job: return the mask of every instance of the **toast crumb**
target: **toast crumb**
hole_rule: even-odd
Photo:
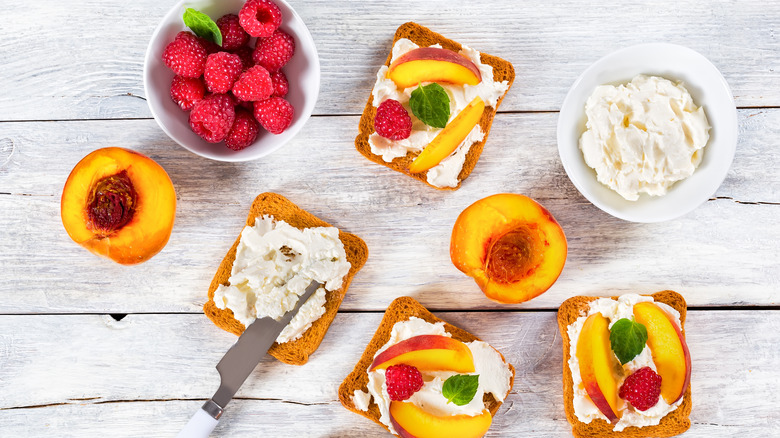
[[[458,184],[454,187],[437,187],[427,183],[427,172],[413,174],[408,171],[409,166],[417,154],[408,154],[403,157],[398,157],[389,162],[384,161],[382,157],[372,153],[368,140],[369,136],[374,132],[373,123],[376,113],[376,109],[373,105],[373,96],[370,94],[359,124],[359,133],[355,140],[356,149],[363,155],[370,160],[421,181],[435,189],[444,190],[457,190],[474,169],[487,140],[493,120],[498,108],[506,95],[506,92],[498,101],[495,108],[486,107],[479,123],[485,138],[471,146],[461,171],[458,176]],[[458,52],[463,48],[460,44],[413,22],[408,22],[397,28],[391,47],[401,38],[407,38],[421,47],[426,47],[436,44],[441,44],[442,48]],[[508,81],[507,93],[512,86],[515,76],[514,68],[511,63],[495,56],[481,53],[481,62],[493,67],[494,81]],[[389,66],[393,54],[390,49],[385,65]]]
[[[574,398],[573,381],[568,365],[570,357],[570,341],[567,330],[568,326],[574,322],[587,311],[590,302],[602,297],[575,296],[563,302],[558,310],[557,317],[559,328],[563,342],[563,384],[564,406],[567,418],[572,426],[572,432],[575,437],[625,437],[629,438],[662,437],[669,437],[679,435],[690,428],[691,396],[691,389],[690,384],[685,393],[682,404],[676,409],[663,417],[658,425],[654,426],[637,427],[631,426],[620,432],[612,431],[614,426],[604,419],[595,419],[587,424],[578,420],[574,412],[573,403]],[[687,305],[683,297],[679,293],[669,290],[665,290],[651,295],[655,301],[667,304],[680,313],[681,331],[685,335],[684,327],[687,311]]]
[[[368,377],[368,368],[373,361],[376,351],[388,342],[393,326],[400,321],[406,321],[412,317],[416,317],[432,324],[443,322],[445,330],[452,335],[452,338],[465,343],[482,340],[466,331],[443,321],[435,316],[417,301],[410,297],[401,297],[394,300],[387,309],[381,322],[374,335],[354,369],[345,379],[339,387],[339,398],[343,406],[349,410],[372,420],[389,432],[388,427],[379,421],[380,411],[375,403],[371,402],[367,411],[362,411],[355,406],[352,396],[356,390],[367,391]],[[487,408],[494,417],[502,403],[489,394],[485,394],[483,400]],[[515,376],[515,368],[505,360],[504,356],[499,352],[502,358],[508,365],[512,374],[510,381],[510,392],[513,385]]]
[[[351,267],[340,289],[333,291],[326,291],[325,313],[306,330],[300,338],[281,344],[275,342],[268,353],[285,364],[302,365],[308,361],[308,357],[317,349],[334,318],[353,278],[366,262],[369,250],[363,240],[353,234],[339,230],[339,238],[343,244]],[[271,214],[276,220],[282,220],[299,229],[314,227],[330,227],[333,226],[297,206],[283,196],[273,193],[264,193],[257,196],[250,208],[246,222],[246,226],[253,226],[256,218]],[[238,336],[244,331],[245,326],[233,317],[232,309],[218,309],[213,300],[215,291],[219,285],[227,285],[235,258],[241,232],[219,266],[208,290],[208,300],[203,307],[204,313],[219,327]]]

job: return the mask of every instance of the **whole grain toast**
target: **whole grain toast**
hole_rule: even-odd
[[[481,340],[479,338],[464,330],[443,321],[432,314],[427,309],[414,299],[410,297],[401,297],[394,300],[387,309],[383,318],[374,335],[354,369],[345,379],[339,387],[339,398],[343,406],[352,411],[374,421],[389,431],[388,427],[380,422],[380,413],[376,403],[370,402],[368,411],[362,411],[355,406],[352,398],[355,390],[367,391],[368,377],[368,367],[372,364],[376,351],[388,342],[393,327],[396,322],[405,321],[413,317],[417,317],[431,323],[444,322],[444,328],[455,339],[465,343]],[[483,401],[486,407],[494,417],[502,403],[494,398],[492,394],[484,394]],[[515,369],[511,364],[507,363],[511,371],[510,392],[514,382]],[[502,359],[506,359],[501,355]]]
[[[339,238],[344,246],[348,260],[351,266],[348,274],[344,277],[342,287],[334,291],[326,291],[325,313],[299,338],[282,344],[276,343],[269,349],[269,354],[286,364],[303,365],[308,361],[308,357],[317,349],[335,316],[340,305],[353,278],[366,262],[368,255],[368,247],[358,236],[339,230]],[[265,215],[271,215],[277,220],[282,220],[299,229],[315,227],[330,227],[331,225],[300,208],[281,195],[273,193],[264,193],[257,196],[250,209],[246,222],[246,226],[253,226],[256,218]],[[222,261],[210,285],[208,292],[208,299],[203,308],[205,314],[219,327],[239,336],[246,327],[233,317],[232,309],[218,309],[213,300],[215,291],[220,284],[227,286],[240,238],[240,234]]]
[[[573,323],[588,310],[589,303],[601,297],[575,296],[565,301],[560,307],[557,314],[559,328],[563,342],[563,382],[564,406],[567,418],[572,426],[572,432],[575,437],[614,437],[633,438],[656,437],[671,437],[682,433],[690,428],[691,396],[691,389],[689,385],[684,395],[683,402],[679,407],[662,418],[659,424],[655,426],[646,426],[641,428],[630,426],[620,432],[613,431],[613,425],[602,419],[596,419],[587,424],[578,420],[574,412],[573,403],[573,380],[568,365],[570,354],[570,340],[568,336],[567,327]],[[655,301],[667,304],[680,313],[681,331],[685,334],[684,325],[688,306],[680,293],[667,290],[651,294]]]
[[[506,93],[498,101],[495,108],[486,107],[479,123],[484,134],[483,140],[472,145],[467,155],[462,169],[458,176],[458,185],[454,187],[438,187],[428,184],[426,178],[427,172],[413,174],[408,171],[409,166],[418,154],[410,153],[403,157],[398,157],[389,162],[384,161],[382,157],[372,153],[368,140],[369,136],[374,132],[374,120],[377,108],[373,106],[373,97],[370,93],[368,102],[361,117],[359,127],[359,133],[355,141],[356,149],[369,160],[381,164],[419,180],[437,189],[444,190],[456,190],[472,171],[476,164],[487,140],[494,116]],[[421,47],[427,47],[432,45],[439,44],[445,49],[459,52],[462,47],[460,43],[453,41],[418,24],[412,22],[408,22],[398,27],[393,40],[393,46],[398,39],[407,38]],[[511,63],[498,57],[482,53],[480,62],[493,67],[494,81],[508,81],[509,86],[507,92],[511,87],[515,77],[514,69]],[[392,56],[392,50],[390,50],[385,65],[389,66]]]

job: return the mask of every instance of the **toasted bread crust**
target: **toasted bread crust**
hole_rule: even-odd
[[[339,238],[344,245],[348,261],[351,265],[349,272],[344,278],[342,287],[335,291],[327,291],[324,315],[313,323],[311,327],[298,339],[281,344],[275,342],[269,350],[270,355],[287,364],[302,365],[308,361],[308,357],[317,349],[335,316],[340,305],[353,278],[366,262],[368,255],[368,247],[358,236],[339,230]],[[246,226],[253,226],[256,218],[265,215],[271,215],[277,220],[282,220],[299,229],[314,227],[330,227],[331,225],[297,206],[284,197],[274,193],[264,193],[257,196],[250,209],[246,222]],[[205,314],[219,327],[239,336],[246,327],[233,317],[232,309],[218,309],[213,300],[215,291],[220,284],[227,286],[240,238],[240,234],[220,264],[208,290],[208,299],[203,308]]]
[[[359,133],[355,141],[356,148],[360,153],[373,162],[383,165],[421,181],[430,186],[440,190],[456,190],[474,169],[486,142],[497,110],[506,94],[498,100],[495,108],[486,107],[479,123],[484,134],[483,140],[472,145],[467,155],[462,169],[458,177],[458,185],[454,187],[438,187],[428,184],[426,177],[427,172],[413,174],[408,171],[409,166],[418,154],[411,153],[388,162],[384,161],[382,157],[372,153],[368,140],[369,136],[374,132],[374,120],[377,108],[373,106],[373,96],[370,94],[359,124]],[[398,27],[393,40],[393,46],[398,39],[405,38],[424,48],[439,43],[443,48],[457,52],[463,47],[458,43],[413,22],[408,22]],[[508,81],[509,86],[507,92],[511,87],[515,77],[514,68],[510,62],[494,56],[482,53],[480,62],[493,67],[495,81]],[[387,58],[385,65],[389,66],[392,56],[392,49]]]
[[[586,312],[590,302],[601,297],[575,296],[565,301],[560,307],[557,314],[559,328],[563,342],[563,383],[564,405],[567,418],[572,426],[572,432],[575,437],[622,437],[633,438],[656,437],[671,437],[682,433],[690,428],[690,414],[692,405],[690,384],[686,391],[682,404],[675,410],[663,417],[658,425],[639,428],[631,426],[620,432],[613,431],[613,426],[605,420],[597,419],[588,424],[579,421],[574,413],[573,402],[573,380],[568,365],[570,357],[570,340],[568,336],[567,328]],[[680,313],[681,329],[685,336],[684,326],[687,312],[687,306],[683,297],[679,293],[669,290],[650,294],[656,302],[664,303],[672,307]]]
[[[373,361],[376,351],[388,342],[393,327],[396,322],[405,321],[413,317],[417,317],[431,323],[444,322],[445,330],[452,335],[452,338],[465,343],[482,340],[466,331],[443,321],[432,314],[418,302],[410,297],[401,297],[394,300],[387,309],[383,318],[374,335],[354,369],[345,379],[339,387],[339,398],[343,406],[352,411],[374,421],[390,432],[388,427],[379,421],[380,413],[376,404],[372,402],[369,406],[368,411],[362,411],[355,407],[352,397],[355,390],[367,391],[368,377],[368,368]],[[494,417],[502,403],[494,398],[491,394],[485,394],[483,400],[486,406]],[[511,369],[510,392],[514,382],[515,369],[511,364],[507,363]],[[501,355],[502,359],[506,362],[505,357]]]

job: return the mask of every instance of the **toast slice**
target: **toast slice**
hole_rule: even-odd
[[[394,300],[387,309],[383,318],[374,335],[354,369],[345,379],[339,387],[339,398],[343,406],[349,410],[372,420],[389,431],[388,427],[380,422],[380,411],[376,404],[371,401],[368,411],[362,411],[356,407],[352,398],[355,390],[367,391],[368,377],[368,368],[372,363],[377,350],[386,344],[389,340],[392,329],[396,322],[405,321],[413,317],[417,317],[431,323],[444,322],[444,328],[455,339],[465,343],[482,340],[464,330],[443,321],[435,316],[417,301],[410,297],[401,297]],[[483,401],[486,407],[494,417],[502,403],[494,398],[492,394],[484,394]],[[512,376],[510,382],[510,391],[513,385],[515,374],[515,368],[508,363]],[[501,355],[502,359],[506,359]]]
[[[572,426],[572,432],[575,437],[619,437],[632,438],[655,437],[671,437],[682,433],[690,428],[691,396],[690,384],[685,393],[683,401],[679,407],[662,418],[659,424],[655,426],[635,427],[628,427],[619,433],[612,430],[614,426],[604,419],[596,419],[588,424],[579,421],[574,413],[573,402],[573,380],[568,365],[570,357],[570,340],[566,329],[588,310],[589,303],[601,297],[575,296],[563,302],[558,311],[557,316],[559,328],[563,342],[563,381],[564,407],[568,421]],[[687,310],[687,306],[683,297],[679,293],[669,290],[665,290],[651,295],[655,301],[667,304],[680,313],[681,331],[685,335],[684,327]]]
[[[389,162],[384,161],[382,157],[372,153],[368,140],[369,136],[374,132],[374,120],[377,108],[373,106],[373,96],[369,94],[368,102],[361,117],[359,127],[359,133],[355,141],[356,149],[369,160],[381,164],[419,180],[437,189],[444,190],[456,190],[470,174],[476,165],[488,136],[495,114],[505,95],[499,98],[495,108],[486,107],[479,123],[484,134],[483,140],[472,145],[467,155],[462,169],[458,176],[458,185],[454,187],[438,187],[428,184],[426,178],[427,172],[413,174],[408,171],[409,166],[417,155],[410,153],[403,157],[398,157]],[[398,27],[393,40],[393,46],[398,39],[407,38],[421,47],[426,47],[437,44],[441,44],[442,48],[458,52],[462,49],[461,44],[446,38],[416,23],[408,22]],[[493,67],[494,81],[508,81],[507,93],[513,82],[515,77],[514,69],[511,63],[498,57],[482,53],[481,58],[482,63]],[[392,58],[392,51],[389,52],[385,65],[389,66]]]
[[[308,357],[317,349],[334,318],[340,305],[353,278],[366,262],[368,255],[368,249],[364,241],[355,235],[339,230],[339,238],[343,244],[351,268],[345,277],[341,288],[335,291],[326,291],[325,314],[313,323],[311,327],[298,339],[281,344],[275,342],[268,353],[285,364],[302,365],[308,361]],[[264,193],[257,196],[250,209],[246,223],[250,227],[258,216],[271,215],[277,220],[282,220],[299,229],[314,227],[330,227],[331,225],[300,208],[281,195],[273,193]],[[245,326],[233,317],[233,310],[217,308],[213,300],[215,291],[220,284],[227,286],[240,238],[240,234],[222,261],[210,285],[208,292],[208,301],[203,305],[204,313],[219,327],[238,336],[244,331]]]

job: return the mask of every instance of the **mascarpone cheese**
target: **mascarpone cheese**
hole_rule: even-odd
[[[642,192],[656,197],[666,194],[671,185],[692,175],[702,159],[703,150],[709,139],[709,125],[703,107],[697,107],[688,91],[679,83],[674,83],[661,77],[638,75],[629,84],[616,86],[604,85],[596,87],[586,103],[587,129],[580,138],[579,145],[587,165],[596,171],[598,181],[606,185],[628,200],[635,201]]]
[[[471,402],[461,407],[447,401],[442,395],[442,386],[448,377],[459,373],[448,371],[421,371],[424,383],[422,388],[407,400],[429,413],[439,416],[454,415],[466,415],[473,416],[481,414],[485,409],[483,401],[483,394],[491,393],[496,400],[503,401],[509,392],[512,373],[509,367],[498,352],[486,342],[474,341],[466,344],[472,353],[475,367],[475,374],[479,374],[479,387]],[[422,335],[439,335],[451,337],[450,333],[446,332],[443,321],[433,324],[412,316],[409,320],[398,322],[393,326],[389,341],[377,351],[374,357],[391,346],[411,337]],[[369,371],[368,394],[380,411],[380,421],[394,433],[395,431],[390,421],[389,408],[390,404],[385,379],[385,370]],[[352,398],[357,408],[363,410],[368,410],[368,403],[364,404],[365,398],[362,391],[356,391]]]
[[[381,156],[384,161],[389,162],[396,158],[405,156],[410,152],[421,152],[438,134],[442,129],[429,126],[417,119],[411,111],[409,105],[410,96],[417,86],[399,90],[393,81],[387,77],[388,66],[382,66],[378,72],[376,82],[372,92],[373,106],[378,107],[384,100],[391,99],[399,101],[408,112],[413,122],[411,135],[406,139],[395,141],[382,137],[375,132],[370,135],[368,140],[372,153]],[[460,54],[470,59],[480,71],[483,80],[475,86],[440,83],[450,98],[450,122],[476,97],[481,97],[487,107],[495,107],[500,97],[504,95],[508,88],[508,81],[493,82],[493,67],[482,63],[479,52],[463,45]],[[451,155],[436,166],[429,170],[426,177],[429,184],[438,187],[455,187],[468,151],[472,145],[484,139],[484,134],[478,124]],[[407,39],[403,38],[395,42],[392,51],[391,63],[401,56],[420,46]],[[442,48],[438,44],[429,47]]]
[[[568,362],[569,368],[572,374],[574,398],[573,402],[574,412],[580,422],[588,423],[597,418],[607,420],[606,416],[602,414],[589,397],[582,383],[579,364],[576,353],[576,348],[580,333],[587,317],[595,313],[600,313],[610,320],[609,328],[621,318],[633,318],[633,306],[638,302],[655,301],[652,297],[642,296],[635,294],[626,294],[615,300],[608,298],[601,298],[591,302],[588,312],[580,317],[566,329],[570,340],[570,358]],[[630,426],[639,427],[657,425],[664,416],[678,407],[682,402],[682,398],[676,402],[670,405],[660,396],[658,403],[648,410],[644,411],[635,410],[626,405],[622,399],[618,398],[618,413],[622,412],[619,422],[615,424],[613,431],[621,431]],[[642,367],[650,367],[655,371],[656,367],[652,359],[652,353],[649,346],[645,346],[642,352],[631,361],[622,366],[622,374],[616,374],[619,389],[626,377]],[[663,303],[654,303],[671,315],[676,323],[681,327],[679,311]]]
[[[288,311],[294,308],[299,298],[313,279],[324,285],[311,296],[277,338],[277,342],[281,343],[297,339],[318,319],[325,313],[326,291],[333,291],[341,288],[344,276],[348,273],[351,266],[347,260],[346,253],[337,228],[331,227],[295,228],[283,221],[277,221],[270,215],[256,218],[254,226],[246,226],[242,231],[231,273],[228,286],[220,285],[214,293],[214,302],[218,308],[232,310],[236,319],[246,326],[250,325],[255,319],[268,316],[278,320]]]

